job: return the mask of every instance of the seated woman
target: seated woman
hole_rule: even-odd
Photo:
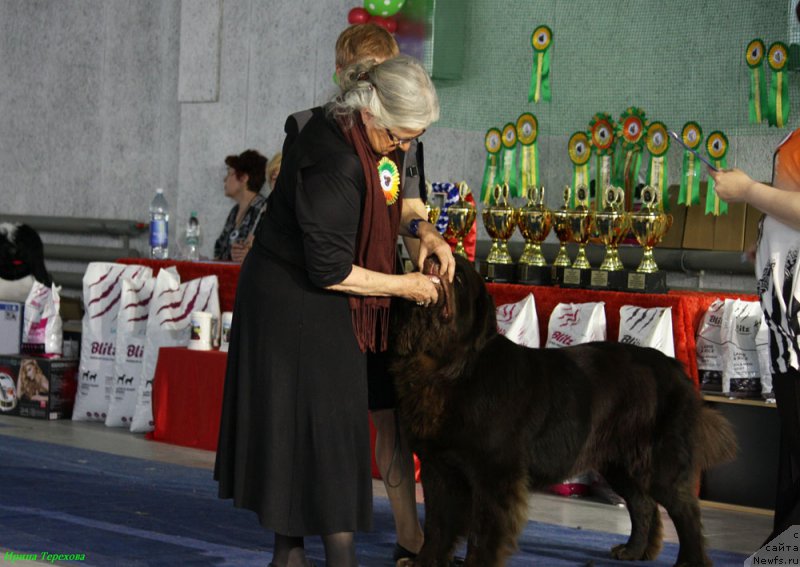
[[[214,259],[225,260],[241,263],[248,250],[244,242],[255,229],[266,205],[266,198],[259,193],[265,184],[267,159],[258,151],[250,149],[239,155],[230,155],[224,160],[228,168],[224,183],[224,191],[226,196],[236,201],[228,216],[224,227],[214,246]]]

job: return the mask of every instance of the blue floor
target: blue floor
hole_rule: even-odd
[[[233,508],[231,502],[216,499],[216,485],[208,470],[180,466],[4,436],[0,435],[0,486],[4,487],[0,503],[0,546],[18,553],[85,554],[85,560],[72,565],[97,566],[265,566],[270,556],[271,536],[260,528],[253,513]],[[519,552],[509,560],[508,566],[673,565],[677,554],[677,545],[667,543],[657,562],[623,562],[608,560],[608,550],[627,538],[618,535],[529,522],[519,540]],[[358,556],[361,567],[390,567],[394,539],[391,514],[386,499],[376,498],[374,505],[375,532],[357,535]],[[723,551],[710,551],[715,565],[741,565],[747,556]],[[307,553],[322,567],[324,556],[319,538],[308,538]]]

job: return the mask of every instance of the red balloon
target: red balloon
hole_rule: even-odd
[[[367,10],[361,7],[355,7],[349,11],[348,16],[348,22],[351,24],[363,24],[368,23],[370,19],[370,15]]]
[[[387,17],[386,16],[384,26],[386,30],[393,34],[397,31],[398,25],[397,20],[393,17]]]
[[[387,19],[381,16],[377,16],[373,15],[370,18],[369,22],[371,23],[382,27],[388,31],[388,24]]]

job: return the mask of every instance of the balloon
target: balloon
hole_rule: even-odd
[[[390,33],[394,34],[397,30],[398,26],[396,19],[392,17],[388,17],[383,20],[385,21],[384,26],[386,30]]]
[[[364,24],[370,21],[370,15],[368,11],[363,8],[355,7],[349,11],[348,16],[348,24]]]
[[[395,22],[381,16],[371,16],[369,22],[382,27],[391,33],[395,31],[397,27]],[[391,25],[393,29],[389,29]]]
[[[392,16],[398,12],[402,7],[405,1],[406,0],[364,0],[364,7],[368,13],[374,16],[378,16],[385,17]]]

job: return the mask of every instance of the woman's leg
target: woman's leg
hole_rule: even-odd
[[[371,412],[372,418],[376,431],[375,459],[383,481],[394,517],[398,544],[414,553],[418,553],[423,543],[423,533],[417,513],[414,459],[405,439],[397,426],[395,409],[386,409]]]
[[[358,567],[356,558],[353,532],[340,532],[338,533],[322,536],[326,557],[326,567]]]
[[[270,567],[307,567],[309,564],[305,555],[304,542],[302,537],[293,537],[275,533],[274,555]]]

